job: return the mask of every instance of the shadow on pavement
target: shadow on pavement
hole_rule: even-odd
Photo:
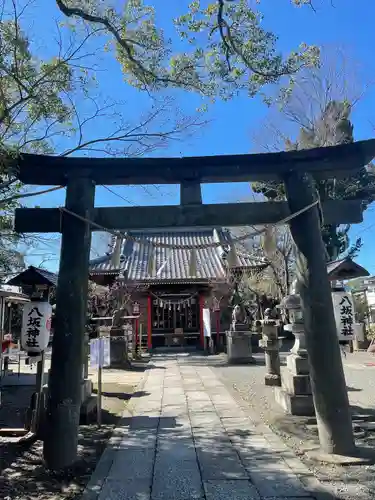
[[[354,387],[347,386],[347,391],[350,392],[360,392],[363,390],[359,388],[354,388]]]
[[[352,416],[357,419],[360,420],[375,422],[375,408],[373,407],[364,407],[356,405],[351,405]]]
[[[145,364],[147,363],[133,363],[131,369],[131,371],[143,372],[147,370],[154,370],[152,369],[161,370],[165,370],[165,367],[159,366],[155,366],[155,365],[151,363]]]
[[[139,391],[134,393],[128,392],[117,392],[118,391],[114,392],[105,391],[106,390],[102,391],[102,395],[103,397],[116,398],[122,400],[127,401],[132,398],[138,398],[140,397],[149,395],[149,393],[144,391]],[[93,389],[93,393],[97,395],[97,389]],[[121,389],[121,386],[118,387]]]
[[[240,418],[223,418],[219,424],[209,424],[210,414],[196,413],[191,420],[179,417],[154,417],[145,415],[122,420],[122,426],[118,436],[112,440],[111,445],[114,450],[113,462],[102,490],[100,498],[126,498],[125,491],[132,499],[142,495],[153,500],[161,500],[165,498],[174,498],[180,500],[188,498],[213,500],[220,498],[234,498],[242,499],[266,497],[304,497],[308,496],[303,484],[292,472],[291,468],[283,457],[288,456],[292,461],[295,455],[285,448],[276,449],[254,429],[244,429],[244,421]]]

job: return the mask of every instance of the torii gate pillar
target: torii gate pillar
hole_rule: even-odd
[[[325,254],[320,225],[319,209],[316,205],[290,221],[290,230],[298,250],[296,267],[299,290],[303,306],[307,348],[309,359],[310,375],[321,449],[325,453],[351,456],[355,449],[353,436],[351,416],[333,310],[330,284],[328,279]],[[293,214],[317,200],[312,178],[308,173],[292,172],[284,178],[290,210]]]
[[[56,324],[54,333],[49,388],[49,396],[46,419],[46,433],[43,452],[47,467],[56,470],[75,462],[78,444],[78,434],[81,400],[81,379],[82,371],[84,332],[87,313],[87,303],[91,233],[89,224],[64,212],[61,218],[61,227],[62,237],[59,276],[56,299]],[[68,179],[65,208],[89,220],[94,207],[95,187],[94,182],[85,177],[73,177]]]

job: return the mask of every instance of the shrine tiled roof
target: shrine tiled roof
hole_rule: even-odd
[[[233,267],[239,268],[243,267],[250,268],[265,267],[264,260],[252,257],[233,243],[230,231],[220,228],[182,229],[134,231],[126,233],[126,237],[122,243],[120,255],[115,256],[115,250],[108,254],[90,262],[90,275],[107,274],[123,274],[129,281],[188,282],[194,282],[225,279],[226,275],[226,261],[229,247],[235,248],[235,262]],[[193,251],[189,248],[177,248],[189,245],[197,248]],[[176,248],[164,247],[162,245],[176,246]],[[192,268],[192,258],[195,262]]]

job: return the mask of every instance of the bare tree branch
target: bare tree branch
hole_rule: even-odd
[[[281,76],[290,75],[296,71],[291,72],[286,69],[278,72],[265,72],[256,67],[251,60],[247,57],[242,49],[236,43],[232,34],[232,29],[224,18],[224,6],[225,0],[217,0],[218,4],[217,21],[218,26],[221,38],[225,48],[225,54],[229,72],[231,71],[230,54],[234,53],[241,58],[244,64],[256,75],[269,79],[279,79]]]
[[[22,193],[16,194],[7,198],[1,199],[0,202],[0,207],[5,205],[9,203],[14,200],[18,200],[18,199],[36,196],[44,194],[58,190],[63,189],[63,186],[57,186],[35,192],[27,193]]]
[[[134,44],[143,47],[140,43],[133,39],[122,36],[119,29],[112,24],[105,16],[87,13],[84,9],[77,7],[70,7],[62,0],[56,0],[56,4],[63,14],[68,17],[76,17],[93,24],[98,24],[104,27],[114,38],[119,45],[125,52],[128,59],[140,73],[143,77],[143,82],[146,86],[153,82],[159,82],[167,84],[179,85],[184,86],[186,83],[178,78],[174,79],[166,76],[158,75],[146,67],[143,62],[136,58],[133,48]],[[183,69],[188,69],[188,66]]]

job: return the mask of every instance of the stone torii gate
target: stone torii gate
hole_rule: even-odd
[[[25,184],[66,186],[66,208],[22,208],[16,210],[15,227],[18,232],[60,232],[62,236],[61,257],[56,302],[56,324],[53,342],[46,435],[44,445],[44,457],[49,468],[58,469],[72,464],[76,460],[80,406],[80,388],[87,295],[91,231],[103,227],[110,230],[199,226],[229,226],[262,225],[275,223],[310,206],[290,221],[291,232],[299,251],[301,292],[305,315],[306,340],[311,369],[311,380],[322,450],[329,453],[349,454],[354,452],[354,444],[348,399],[336,331],[320,226],[320,207],[326,224],[357,223],[362,221],[361,201],[328,201],[318,207],[312,178],[319,179],[350,176],[375,157],[375,139],[344,145],[300,151],[247,155],[177,158],[106,159],[98,158],[58,157],[24,154],[18,158],[18,178]],[[181,200],[179,206],[95,208],[94,203],[95,185],[127,185],[132,184],[181,184]],[[246,181],[273,180],[285,182],[288,202],[273,202],[202,205],[201,184]]]

